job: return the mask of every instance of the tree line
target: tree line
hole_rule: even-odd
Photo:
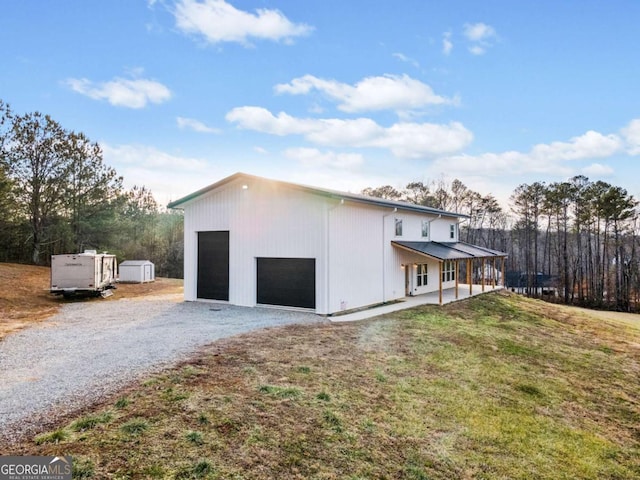
[[[81,133],[66,129],[50,116],[38,112],[15,114],[8,104],[0,99],[0,261],[30,263],[40,265],[49,265],[51,255],[63,253],[77,253],[89,249],[114,253],[120,261],[128,259],[148,259],[155,263],[158,276],[182,277],[183,225],[181,213],[163,211],[154,199],[151,191],[143,185],[127,189],[123,188],[123,179],[115,170],[104,163],[101,147]]]
[[[461,225],[460,238],[464,241],[508,253],[506,265],[507,285],[519,289],[531,296],[550,294],[549,298],[569,304],[626,311],[640,311],[640,259],[638,253],[638,201],[623,188],[601,181],[590,181],[586,176],[575,176],[567,181],[550,183],[538,182],[518,186],[510,197],[510,211],[505,211],[492,195],[483,195],[468,188],[460,181],[411,182],[401,191],[389,185],[375,188],[366,188],[362,194],[403,201],[468,215],[469,219]]]

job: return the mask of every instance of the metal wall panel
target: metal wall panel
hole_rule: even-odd
[[[435,220],[432,224],[432,232],[433,234],[431,240],[441,242],[449,242],[458,241],[457,234],[455,239],[450,239],[450,226],[457,223],[456,219],[444,218]]]
[[[324,198],[288,188],[277,187],[269,182],[252,181],[245,183],[236,180],[185,205],[185,300],[197,300],[197,259],[194,253],[197,249],[197,231],[228,230],[230,243],[229,254],[229,303],[247,306],[256,306],[256,257],[269,257],[313,258],[318,260],[316,271],[317,298],[323,297],[324,273]]]
[[[322,196],[265,181],[238,179],[185,204],[185,300],[197,300],[197,231],[229,230],[229,302],[237,305],[256,306],[256,257],[316,259],[316,313],[332,313],[398,299],[405,296],[405,274],[402,264],[423,263],[423,257],[416,258],[392,246],[391,241],[395,239],[395,218],[403,218],[403,240],[421,240],[422,219],[431,219],[430,240],[449,241],[449,225],[456,220],[433,215],[396,211],[392,208],[374,206]],[[432,285],[437,289],[437,263],[433,263]]]
[[[374,304],[382,302],[383,288],[383,242],[382,235],[385,210],[360,204],[333,200],[327,210],[328,259],[329,283],[326,288],[328,295],[326,309],[332,313]]]

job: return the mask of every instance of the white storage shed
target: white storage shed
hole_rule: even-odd
[[[155,268],[153,263],[148,260],[127,260],[119,264],[119,281],[122,283],[145,283],[155,281]]]

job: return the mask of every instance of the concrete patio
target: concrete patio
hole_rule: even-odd
[[[429,293],[416,296],[406,297],[398,302],[378,306],[342,315],[336,315],[328,317],[329,321],[337,323],[362,320],[422,305],[438,305],[440,302],[439,291],[434,291]],[[500,290],[504,288],[503,286],[481,285],[475,284],[471,286],[471,294],[469,284],[459,284],[458,295],[456,299],[456,287],[443,290],[442,295],[442,304],[445,304],[466,299],[481,294]]]

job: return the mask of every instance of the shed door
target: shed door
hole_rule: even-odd
[[[257,303],[261,304],[298,307],[315,309],[316,305],[315,278],[315,259],[301,258],[257,258]]]
[[[209,231],[207,232],[198,232],[198,263],[197,286],[197,298],[229,301],[229,231]]]
[[[143,281],[146,282],[148,282],[152,280],[151,275],[151,265],[149,264],[145,264],[144,267],[144,277]]]

